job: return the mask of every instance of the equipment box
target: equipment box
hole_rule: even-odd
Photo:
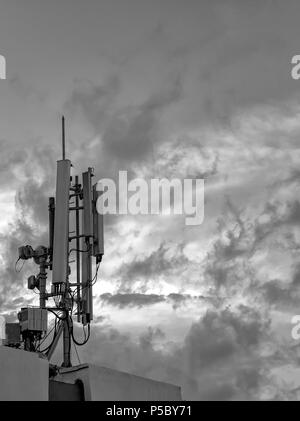
[[[21,330],[21,332],[28,331],[47,331],[47,318],[48,314],[46,309],[35,308],[31,308],[29,307],[27,308],[23,308],[19,314],[19,318]]]

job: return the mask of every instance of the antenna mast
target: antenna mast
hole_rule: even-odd
[[[91,168],[82,173],[82,181],[81,185],[77,174],[72,185],[71,168],[71,161],[65,157],[65,119],[62,115],[62,160],[57,161],[56,196],[49,198],[49,247],[40,246],[35,250],[30,246],[19,247],[19,259],[26,260],[33,258],[36,264],[40,265],[40,272],[37,277],[32,275],[28,279],[28,289],[38,288],[40,295],[40,306],[36,308],[22,308],[18,315],[25,349],[34,352],[42,353],[50,360],[54,352],[60,337],[63,332],[63,367],[71,367],[71,349],[72,341],[78,346],[83,345],[88,341],[90,333],[90,324],[93,319],[93,298],[92,287],[97,279],[98,269],[104,253],[103,226],[103,215],[97,214],[96,203],[100,193],[97,188],[97,184],[92,185],[93,169]],[[42,351],[41,346],[47,335],[47,312],[54,314],[56,319],[55,328],[50,345]],[[78,309],[74,313],[77,317],[77,322],[82,323],[86,338],[81,342],[75,339],[73,329],[73,312],[74,308]],[[48,270],[52,271],[52,281],[51,292],[47,292],[46,288],[47,274]],[[46,307],[47,298],[53,298],[55,302],[55,307]],[[71,277],[71,266],[72,262],[76,262],[75,268],[76,276]],[[74,235],[70,236],[70,223],[75,224]],[[75,261],[69,261],[71,252],[75,252]],[[95,257],[96,267],[93,274],[92,258]],[[75,211],[75,218],[70,218],[71,211]],[[87,336],[85,330],[86,325],[88,329]],[[37,323],[37,319],[42,321]]]
[[[66,117],[62,116],[62,159],[65,160],[65,118]]]

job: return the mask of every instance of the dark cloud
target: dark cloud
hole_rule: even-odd
[[[210,310],[204,317],[200,323],[196,323],[192,326],[190,331],[186,338],[186,344],[191,353],[189,360],[193,365],[192,369],[199,369],[203,367],[207,367],[212,364],[217,364],[219,360],[225,361],[241,351],[241,348],[249,349],[258,345],[269,325],[269,321],[262,320],[261,315],[254,310],[244,306],[240,306],[237,313],[227,310],[223,310],[219,313]]]
[[[121,281],[125,288],[136,280],[154,279],[161,274],[168,275],[166,274],[171,273],[177,269],[188,263],[188,260],[182,252],[183,246],[181,245],[178,246],[180,253],[173,257],[168,257],[167,253],[170,247],[163,242],[158,249],[153,252],[148,256],[144,258],[137,259],[127,264],[123,265],[118,274],[121,278]]]
[[[135,341],[130,335],[122,334],[114,329],[102,327],[92,331],[92,337],[91,341],[82,354],[86,360],[99,364],[182,386],[183,395],[184,399],[208,400],[253,399],[259,396],[261,385],[267,381],[267,375],[262,376],[262,361],[256,356],[259,343],[263,342],[268,334],[269,320],[264,320],[255,310],[245,307],[241,307],[234,312],[228,310],[219,312],[211,311],[204,315],[199,321],[194,323],[186,335],[183,344],[178,344],[167,351],[157,350],[155,344],[165,341],[165,333],[158,327],[150,327]]]
[[[281,281],[274,279],[276,280],[271,280],[265,283],[261,286],[262,293],[263,293],[266,300],[269,304],[278,306],[279,304],[283,304],[289,307],[292,303],[293,299],[291,292],[292,292],[289,288],[285,286],[283,282],[279,282]]]
[[[95,131],[95,133],[100,133],[106,125],[107,120],[112,112],[111,108],[120,90],[120,82],[117,76],[112,76],[102,85],[98,86],[89,81],[79,80],[75,80],[75,87],[70,97],[65,104],[66,109],[69,113],[77,115],[79,113],[91,124]]]
[[[264,298],[270,307],[283,310],[290,311],[293,309],[296,313],[298,307],[300,296],[300,267],[298,263],[292,270],[292,276],[290,280],[286,281],[278,279],[272,279],[266,282],[261,285],[253,284],[253,288],[255,288],[262,293]]]
[[[109,159],[115,160],[118,162],[128,162],[135,161],[146,158],[148,154],[152,151],[155,143],[163,141],[159,135],[159,122],[162,114],[167,108],[181,99],[182,93],[182,82],[181,75],[172,76],[157,93],[153,93],[149,98],[139,105],[133,106],[129,105],[125,106],[120,109],[116,109],[116,96],[119,91],[119,81],[117,77],[110,78],[107,83],[102,86],[95,86],[90,83],[80,84],[75,89],[66,104],[66,106],[70,111],[79,109],[83,115],[93,128],[94,134],[101,137],[104,149],[99,150],[99,154],[103,153],[107,154]]]
[[[137,293],[131,294],[115,294],[113,295],[109,293],[104,293],[106,294],[101,294],[100,299],[105,303],[116,306],[120,308],[128,307],[132,306],[133,307],[142,307],[154,304],[165,301],[165,297],[155,294],[141,294]]]
[[[258,104],[277,104],[291,98],[297,89],[290,76],[290,60],[297,50],[295,36],[300,33],[295,17],[299,11],[299,6],[293,1],[287,8],[283,8],[278,2],[265,2],[261,3],[257,2],[238,4],[238,2],[222,3],[218,2],[206,7],[214,14],[209,19],[220,26],[206,42],[201,43],[199,49],[199,84],[202,89],[202,95],[198,103],[202,108],[203,116],[214,124],[216,120],[230,124],[230,118],[235,113]],[[286,27],[286,31],[279,33],[277,27]]]
[[[300,203],[297,199],[284,202],[275,199],[275,200],[267,202],[262,212],[256,219],[253,225],[254,235],[254,239],[252,247],[254,249],[260,245],[264,241],[269,237],[273,235],[278,232],[281,228],[285,228],[287,230],[291,230],[299,225],[300,221]],[[263,216],[264,220],[261,220]]]
[[[168,81],[168,84],[162,88],[160,92],[154,94],[140,106],[123,110],[115,115],[112,119],[107,130],[103,135],[103,140],[106,150],[115,157],[131,161],[137,160],[145,157],[148,153],[152,151],[155,143],[159,141],[159,131],[158,127],[159,119],[166,108],[175,103],[181,98],[182,93],[181,78],[177,77],[172,81]]]
[[[218,220],[217,236],[212,248],[207,258],[205,268],[205,276],[210,279],[217,289],[224,287],[235,286],[242,281],[241,270],[244,275],[247,271],[247,260],[253,251],[253,238],[251,230],[247,225],[247,221],[243,220],[243,212],[240,210],[227,198],[223,215]],[[244,284],[246,279],[243,279]]]
[[[115,293],[117,294],[105,293],[100,295],[99,299],[102,303],[107,304],[121,308],[132,307],[142,308],[143,307],[152,305],[163,302],[171,304],[174,309],[177,309],[188,302],[202,299],[203,301],[209,298],[202,296],[193,296],[186,294],[173,293],[166,295],[150,294],[136,293],[132,293]]]

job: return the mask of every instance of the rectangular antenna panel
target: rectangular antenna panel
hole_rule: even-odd
[[[82,282],[82,310],[83,316],[82,321],[84,325],[93,319],[92,292],[92,288],[91,284],[92,280],[92,271],[91,252],[82,252],[82,270],[81,274]],[[90,245],[85,242],[84,237],[82,240],[82,250],[87,250]]]
[[[85,171],[82,175],[83,185],[83,205],[84,209],[83,212],[84,216],[83,221],[83,235],[87,236],[91,236],[93,235],[93,231],[92,208],[92,190],[91,183],[92,171],[90,167],[86,173]]]
[[[97,185],[96,183],[93,187],[93,233],[94,237],[93,250],[93,256],[98,257],[98,256],[102,256],[104,253],[104,234],[103,219],[103,215],[102,213],[98,213],[97,208],[97,201],[99,197],[103,192],[101,191],[97,191]]]
[[[87,251],[82,253],[82,299],[83,323],[85,324],[93,319],[92,284],[92,267],[93,225],[93,218],[92,209],[93,205],[92,186],[91,180],[92,176],[92,169],[90,168],[82,174],[83,194],[83,212],[82,216],[83,224],[82,234],[85,236],[82,240],[82,249]]]
[[[59,160],[57,164],[56,196],[56,200],[54,228],[53,255],[53,268],[52,283],[56,284],[66,282],[68,273],[68,265],[69,233],[69,204],[70,182],[70,172],[71,164],[70,160]]]

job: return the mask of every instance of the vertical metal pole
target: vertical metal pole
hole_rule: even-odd
[[[52,270],[53,248],[54,232],[54,228],[55,208],[55,201],[54,197],[50,197],[49,200],[49,239],[50,259],[50,270]]]
[[[40,265],[39,280],[40,301],[40,308],[45,308],[46,306],[46,301],[45,297],[46,291],[46,281],[47,277],[45,263],[41,263]]]
[[[63,362],[62,366],[65,367],[70,367],[72,366],[71,361],[71,334],[70,329],[71,329],[69,317],[69,279],[67,276],[66,285],[65,283],[66,288],[65,292],[62,296],[63,301],[65,309],[64,314],[65,319],[63,322]]]
[[[49,349],[47,353],[46,352],[48,360],[50,360],[56,348],[58,342],[63,331],[63,323],[61,323],[59,327],[58,331],[53,343],[52,344]]]
[[[77,288],[77,321],[80,322],[81,310],[81,302],[80,298],[81,298],[80,276],[80,240],[79,235],[80,235],[79,204],[78,188],[79,178],[78,176],[75,177],[76,193],[77,193],[75,202],[76,206],[76,238],[76,266]]]
[[[63,356],[64,354],[63,361],[63,366],[66,367],[70,367],[72,366],[71,361],[71,338],[69,314],[69,298],[70,300],[69,291],[69,275],[67,275],[67,277],[65,287],[66,288],[64,294],[62,295],[63,303],[65,308],[64,315],[65,319],[63,322]]]
[[[65,119],[63,115],[62,118],[62,159],[65,160]]]
[[[49,247],[52,251],[53,247],[53,243],[54,229],[54,206],[55,201],[54,197],[49,197],[49,237]]]
[[[67,309],[64,314],[66,318],[63,322],[64,323],[63,330],[63,355],[64,355],[62,367],[71,367],[71,341],[70,334],[69,317],[69,313]]]

